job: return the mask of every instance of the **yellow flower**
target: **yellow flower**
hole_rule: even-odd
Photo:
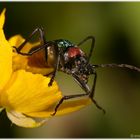
[[[48,82],[49,84],[50,78],[48,77],[42,75],[48,73],[53,69],[48,69],[39,65],[43,59],[35,63],[38,59],[38,56],[36,55],[29,57],[20,55],[13,51],[12,46],[17,46],[25,40],[19,35],[12,37],[8,42],[6,39],[4,34],[3,27],[5,20],[5,8],[0,16],[0,64],[1,68],[0,69],[0,110],[5,109],[8,117],[13,123],[19,126],[24,127],[37,127],[45,123],[48,118],[53,117],[51,114],[54,113],[55,106],[56,106],[62,97],[62,94],[56,82],[54,81],[52,86],[48,87]],[[68,101],[64,101],[63,103],[59,108],[55,116],[62,115],[76,111],[87,105],[92,102],[87,98],[83,98],[85,99],[80,99]],[[25,47],[25,51],[31,47],[33,47],[35,44],[26,43],[28,44]]]

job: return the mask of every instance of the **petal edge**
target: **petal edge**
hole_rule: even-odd
[[[6,8],[4,8],[0,15],[0,29],[4,29],[3,28],[5,20],[5,16]]]
[[[38,127],[44,124],[49,119],[44,119],[40,121],[36,121],[35,119],[28,117],[27,117],[24,115],[20,113],[13,111],[7,111],[7,115],[8,117],[12,122],[13,123],[17,125],[22,127],[31,128]]]
[[[64,101],[60,107],[55,115],[55,116],[59,116],[74,112],[79,110],[87,106],[93,102],[88,98],[83,98],[85,99],[81,99],[69,101]],[[51,117],[51,114],[53,114],[55,109],[55,106],[53,106],[49,108],[48,109],[41,112],[32,112],[28,113],[29,116],[36,117],[44,118],[47,117]]]

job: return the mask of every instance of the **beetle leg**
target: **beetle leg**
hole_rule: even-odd
[[[88,56],[87,63],[89,63],[93,50],[95,42],[95,40],[94,36],[89,36],[87,37],[79,43],[76,45],[79,46],[81,45],[90,39],[92,40],[91,46]]]
[[[56,64],[54,70],[52,74],[52,76],[48,85],[48,86],[52,86],[52,84],[56,75],[56,73],[58,69],[60,61],[60,54],[58,54]]]
[[[25,55],[26,56],[30,56],[39,51],[43,49],[48,47],[50,44],[50,42],[47,42],[46,44],[32,48],[28,51],[30,52],[24,53],[19,50],[17,49],[19,48],[13,47],[14,48],[15,48],[18,54]]]
[[[86,96],[90,96],[89,97],[96,106],[97,108],[101,110],[105,113],[105,110],[101,107],[100,107],[96,101],[92,98],[93,96],[94,91],[95,87],[95,86],[92,87],[92,91],[90,91],[90,90],[87,84],[86,84],[82,81],[79,79],[77,75],[73,73],[72,75],[74,78],[74,79],[79,85],[86,93],[82,94],[78,94],[74,95],[63,96],[62,98],[58,103],[55,108],[55,110],[53,114],[51,115],[54,116],[56,114],[58,109],[63,102],[65,100],[69,100],[70,99],[82,97]],[[95,77],[94,80],[94,84],[96,84],[96,79]],[[96,77],[98,75],[94,76]]]
[[[50,74],[52,74],[52,76],[48,85],[49,86],[51,86],[53,82],[56,75],[57,70],[58,71],[60,63],[61,65],[64,69],[64,60],[63,51],[60,47],[59,49],[56,45],[56,50],[55,48],[56,54],[56,64],[54,68],[54,71]]]
[[[94,100],[93,96],[94,98],[94,96],[96,84],[97,78],[97,73],[96,72],[92,74],[94,74],[94,79],[91,91],[89,95],[89,96],[92,101],[96,106],[98,108],[102,110],[105,115],[105,113],[106,111],[101,107],[97,104],[96,100]]]
[[[42,46],[47,43],[46,42],[46,41],[43,28],[37,28],[29,35],[30,36],[26,39],[25,40],[17,49],[15,46],[13,46],[19,54],[26,55],[28,55],[28,53],[22,53],[20,52],[23,48],[27,42],[28,42],[32,39],[35,34],[39,32],[39,34],[41,45]],[[32,53],[29,53],[29,55],[32,55]],[[37,48],[38,51],[38,47],[34,47]],[[41,47],[41,48],[42,48],[43,47]],[[34,50],[35,50],[35,49],[34,48]],[[40,50],[40,49],[39,48],[39,50]]]
[[[95,73],[97,72],[93,73],[94,77],[94,79],[92,87],[91,92],[89,96],[91,99],[92,97],[93,99],[95,90],[97,78],[97,73]]]
[[[78,95],[73,95],[63,96],[56,106],[53,114],[50,115],[54,116],[56,114],[58,109],[63,102],[64,100],[68,100],[73,98],[84,97],[82,96],[87,96],[87,94],[76,94]]]
[[[94,97],[94,93],[97,79],[97,74],[95,71],[94,76],[95,74],[93,83],[92,87],[91,91],[86,83],[85,85],[85,83],[80,81],[78,77],[74,76],[74,77],[77,82],[82,88],[86,93],[86,95],[89,95],[89,97],[96,106],[97,108],[103,111],[104,114],[105,112],[105,110],[100,106],[98,104],[94,98],[92,97]]]

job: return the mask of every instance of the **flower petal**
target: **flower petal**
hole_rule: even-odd
[[[67,114],[73,112],[74,112],[81,109],[81,108],[85,107],[91,103],[92,103],[90,99],[88,98],[83,98],[81,99],[74,100],[68,101],[64,101],[60,106],[58,109],[57,114],[56,112],[55,116]],[[55,107],[53,106],[51,107],[46,110],[39,112],[32,112],[28,113],[28,115],[34,117],[38,117],[43,118],[52,116],[49,114],[53,114],[54,112]]]
[[[5,37],[4,33],[2,29],[4,23],[5,17],[4,12],[5,14],[5,9],[0,16],[0,79],[1,77],[0,82],[0,90],[2,89],[9,79],[11,75],[12,71],[12,50],[8,42]]]
[[[13,123],[19,126],[29,128],[38,127],[44,124],[49,119],[43,119],[39,121],[36,120],[36,119],[29,117],[26,116],[20,113],[13,111],[6,111],[7,113],[8,118],[13,122],[11,123]]]
[[[5,15],[6,9],[3,9],[2,13],[0,15],[0,29],[3,29],[4,24],[5,20]]]
[[[38,112],[47,109],[51,105],[55,103],[59,100],[60,100],[62,96],[60,91],[55,81],[54,81],[52,86],[48,87],[48,83],[50,82],[50,78],[45,77],[40,74],[32,74],[31,72],[27,72],[23,70],[20,70],[13,73],[11,78],[9,82],[5,88],[5,93],[2,94],[1,99],[2,106],[11,110],[16,110],[14,111],[20,112],[26,114],[29,112]]]

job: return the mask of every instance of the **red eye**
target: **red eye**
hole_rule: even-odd
[[[68,50],[68,57],[72,57],[70,58],[75,57],[79,55],[83,55],[83,52],[81,51],[82,50],[76,47],[70,47]]]

